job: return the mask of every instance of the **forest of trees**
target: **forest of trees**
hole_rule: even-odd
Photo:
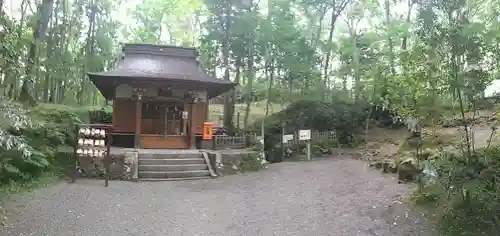
[[[207,72],[221,79],[231,80],[241,85],[224,96],[224,125],[231,126],[237,102],[247,107],[243,115],[244,128],[250,127],[249,112],[252,102],[261,101],[267,105],[263,112],[267,117],[271,104],[287,105],[293,103],[298,107],[307,107],[309,115],[319,115],[314,109],[329,110],[313,123],[324,125],[332,123],[345,128],[348,121],[358,128],[368,127],[370,115],[346,116],[343,111],[362,103],[391,108],[404,115],[421,117],[434,129],[449,110],[460,111],[458,126],[463,131],[464,141],[459,154],[449,154],[441,149],[434,160],[424,161],[436,163],[439,174],[438,194],[423,191],[429,186],[421,186],[421,199],[446,199],[446,211],[442,219],[448,226],[446,235],[497,235],[500,224],[498,217],[500,206],[500,149],[498,145],[488,143],[488,150],[474,150],[472,126],[464,113],[482,106],[487,95],[485,89],[500,76],[500,4],[494,0],[142,0],[0,0],[0,94],[2,101],[0,112],[5,116],[0,121],[0,185],[14,181],[30,181],[49,169],[59,159],[69,160],[61,146],[69,150],[74,141],[72,121],[77,120],[72,112],[48,112],[39,106],[25,106],[4,100],[21,102],[27,105],[42,104],[59,104],[74,107],[95,106],[102,107],[106,103],[85,73],[112,69],[120,55],[122,43],[135,42],[196,46],[201,53],[200,60]],[[414,154],[420,162],[422,143],[421,138]],[[500,122],[491,125],[491,141]],[[31,123],[42,123],[30,128]],[[276,135],[281,137],[281,126]]]
[[[87,71],[100,71],[110,69],[118,57],[121,42],[140,42],[195,46],[200,49],[202,62],[207,71],[220,78],[240,83],[241,87],[225,99],[225,103],[244,102],[250,107],[250,101],[265,100],[271,103],[281,103],[305,99],[370,101],[376,104],[390,104],[409,107],[429,105],[434,108],[460,100],[474,101],[483,96],[485,87],[498,76],[500,61],[500,5],[492,0],[294,0],[146,0],[139,4],[124,0],[0,0],[0,78],[5,97],[21,101],[75,105],[102,105],[104,101],[86,75]],[[232,120],[234,106],[226,105],[225,124]],[[248,110],[243,118],[248,121]]]

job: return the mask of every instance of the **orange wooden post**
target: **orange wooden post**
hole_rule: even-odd
[[[205,140],[212,140],[212,133],[213,123],[209,122],[204,122],[203,127],[203,132],[202,139]]]

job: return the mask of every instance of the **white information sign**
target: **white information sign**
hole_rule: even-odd
[[[256,137],[259,142],[259,143],[264,144],[264,138],[262,136],[258,136]]]
[[[311,138],[311,130],[299,130],[299,140],[310,140]]]
[[[183,111],[182,114],[182,119],[187,119],[188,117],[188,112],[187,111]]]
[[[283,143],[287,143],[292,140],[294,139],[294,135],[292,134],[285,134],[287,135],[283,135],[282,139]]]

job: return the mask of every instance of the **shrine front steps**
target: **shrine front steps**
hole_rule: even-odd
[[[191,150],[181,151],[164,152],[160,153],[140,153],[138,161],[138,181],[159,181],[180,180],[203,179],[214,177],[216,176],[210,169],[208,165],[208,160],[204,156],[202,152]]]

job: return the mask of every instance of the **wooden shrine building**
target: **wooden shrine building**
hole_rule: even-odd
[[[208,110],[209,99],[231,90],[236,84],[231,82],[215,78],[207,74],[199,64],[197,49],[172,46],[144,44],[126,44],[123,48],[123,54],[114,69],[106,72],[88,73],[91,80],[105,98],[113,101],[112,123],[114,127],[113,145],[124,147],[177,149],[196,148],[200,140],[204,123],[208,118]]]

